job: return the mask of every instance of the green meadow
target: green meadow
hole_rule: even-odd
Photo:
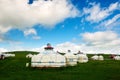
[[[26,56],[29,52],[24,51],[22,52],[16,51],[18,52],[11,52],[17,55],[16,56],[12,58],[7,58],[3,60],[0,60],[0,80],[120,80],[120,61],[110,60],[108,55],[104,55],[106,59],[107,60],[101,61],[95,61],[89,60],[89,62],[87,63],[82,63],[84,64],[79,63],[78,65],[71,67],[52,68],[45,68],[39,69],[41,68],[36,68],[26,67],[26,62],[30,62],[30,59],[27,59]],[[31,53],[36,54],[35,52],[31,52]],[[89,57],[91,56],[90,54]]]

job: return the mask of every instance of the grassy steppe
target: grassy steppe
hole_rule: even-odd
[[[27,64],[25,63],[30,61],[30,59],[26,59],[25,55],[29,53],[30,52],[12,52],[16,54],[16,57],[12,58],[7,58],[4,60],[0,60],[0,80],[120,80],[120,61],[109,60],[101,61],[93,61],[91,60],[87,63],[81,64],[76,65],[78,66],[70,67],[55,68],[49,69],[42,69],[32,68],[28,67],[27,69],[25,66]]]

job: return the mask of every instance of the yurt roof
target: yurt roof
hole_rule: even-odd
[[[43,49],[48,50],[53,50],[54,49],[49,42],[46,47]]]

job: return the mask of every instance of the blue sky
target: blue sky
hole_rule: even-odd
[[[116,54],[120,53],[120,23],[120,1],[118,0],[105,0],[107,1],[99,0],[34,0],[36,1],[28,0],[15,0],[12,2],[8,0],[1,0],[0,3],[0,50],[3,51],[25,50],[41,51],[44,48],[42,47],[48,43],[51,43],[55,48],[55,50],[60,50],[58,51],[64,52],[70,49],[74,52],[76,52],[79,50],[90,53],[102,53],[100,52],[107,53],[116,53]]]

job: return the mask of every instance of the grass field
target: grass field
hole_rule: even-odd
[[[87,63],[81,64],[76,65],[78,66],[70,67],[55,68],[49,69],[42,69],[32,68],[28,67],[27,69],[25,66],[27,64],[25,63],[30,61],[30,59],[26,59],[25,55],[29,53],[30,52],[12,52],[16,54],[16,57],[12,58],[7,58],[4,60],[0,60],[0,80],[120,80],[120,61],[109,60],[101,61],[91,61],[91,60]]]

